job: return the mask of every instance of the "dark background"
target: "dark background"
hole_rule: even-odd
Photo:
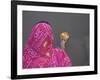
[[[89,14],[85,14],[73,13],[63,13],[49,12],[45,12],[29,11],[23,11],[23,46],[24,46],[27,40],[29,35],[30,35],[32,28],[32,26],[36,23],[40,21],[45,21],[49,22],[52,26],[54,37],[54,47],[60,47],[60,42],[61,42],[59,37],[60,33],[65,31],[69,32],[70,37],[68,43],[67,43],[65,51],[69,54],[68,55],[72,61],[73,66],[84,66],[89,65]]]

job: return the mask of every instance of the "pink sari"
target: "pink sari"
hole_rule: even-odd
[[[38,23],[33,26],[32,33],[31,33],[25,46],[23,52],[23,67],[24,69],[33,68],[40,68],[55,67],[65,67],[70,66],[72,65],[71,61],[68,56],[66,52],[62,49],[58,48],[53,48],[53,34],[52,30],[51,25],[46,22],[40,22]]]

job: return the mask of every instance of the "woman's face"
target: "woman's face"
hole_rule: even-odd
[[[46,41],[43,43],[43,47],[47,47],[48,41]]]

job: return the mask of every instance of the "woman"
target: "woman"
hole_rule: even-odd
[[[50,24],[46,22],[40,22],[34,25],[31,33],[25,46],[23,52],[23,67],[24,69],[31,68],[40,68],[55,67],[60,67],[71,66],[71,61],[64,50],[62,49],[57,48],[53,48],[53,34],[52,29]]]

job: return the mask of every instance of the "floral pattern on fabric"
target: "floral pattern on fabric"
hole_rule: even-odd
[[[55,67],[64,67],[71,66],[72,64],[72,63],[66,52],[62,49],[58,48],[53,48],[53,34],[52,30],[51,25],[45,22],[40,22],[34,25],[31,33],[28,39],[28,41],[27,41],[23,50],[23,67],[24,69],[31,68],[40,68]]]

